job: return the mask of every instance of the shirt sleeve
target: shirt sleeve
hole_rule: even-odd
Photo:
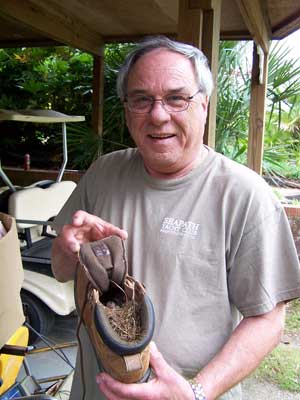
[[[73,214],[78,210],[84,210],[88,212],[89,206],[87,199],[87,193],[86,189],[88,177],[87,174],[83,176],[73,192],[62,208],[59,213],[56,217],[54,221],[54,229],[59,232],[63,225],[71,223]]]
[[[288,221],[283,208],[279,206],[275,208],[273,212],[265,218],[255,227],[243,235],[232,265],[228,273],[228,283],[229,293],[231,300],[243,315],[245,317],[253,316],[263,314],[270,311],[280,302],[291,300],[300,296],[300,273],[299,262],[293,238]]]

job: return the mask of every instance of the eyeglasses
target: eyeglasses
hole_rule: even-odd
[[[188,97],[180,94],[170,94],[163,97],[159,99],[155,99],[150,96],[139,94],[134,95],[125,97],[124,101],[127,105],[129,110],[134,113],[141,114],[149,113],[151,112],[155,102],[160,101],[164,109],[168,112],[172,113],[185,111],[189,106],[191,101],[195,96],[201,92],[201,88],[193,95]]]

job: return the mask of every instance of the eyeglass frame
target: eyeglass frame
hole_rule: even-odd
[[[185,98],[184,98],[186,102],[186,106],[184,109],[178,110],[179,111],[173,110],[171,111],[165,108],[164,98],[168,96],[170,96],[170,94],[162,97],[163,98],[156,99],[151,96],[144,96],[151,98],[152,102],[149,111],[144,112],[146,111],[139,112],[135,111],[130,108],[127,94],[124,98],[122,102],[128,104],[128,108],[130,112],[137,114],[149,114],[153,111],[154,104],[156,101],[160,101],[164,110],[169,113],[176,113],[186,111],[189,107],[192,99],[198,94],[203,92],[202,88],[199,88],[196,93],[192,95]]]

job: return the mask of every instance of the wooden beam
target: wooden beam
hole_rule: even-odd
[[[93,69],[93,85],[92,108],[92,128],[94,133],[101,136],[103,132],[103,111],[104,75],[104,50],[101,56],[94,56]]]
[[[266,6],[265,2],[258,0],[235,0],[238,6],[241,14],[248,29],[253,39],[257,45],[261,46],[264,52],[268,53],[269,47],[269,41],[271,38],[271,29],[269,21],[267,17],[267,12],[265,8]]]
[[[137,35],[125,34],[121,36],[117,35],[113,36],[103,36],[103,39],[104,43],[132,43],[137,42],[145,38],[144,34]],[[157,32],[156,35],[161,35],[169,37],[171,39],[178,40],[177,37],[177,32],[174,33]]]
[[[212,94],[210,100],[207,120],[205,130],[204,139],[204,143],[213,148],[215,147],[216,120],[217,104],[217,89],[216,85],[218,72],[219,50],[220,31],[221,15],[221,0],[212,1],[212,9],[204,12],[203,34],[202,39],[203,40],[202,49],[209,61],[215,86]]]
[[[244,30],[233,30],[231,31],[221,31],[220,34],[220,40],[236,40],[240,41],[245,40],[252,40],[252,38],[249,32]]]
[[[207,57],[211,68],[214,79],[216,81],[218,66],[218,57],[220,30],[221,0],[179,0],[178,40],[191,44],[201,49]],[[216,87],[210,100],[209,110],[205,130],[204,139],[204,143],[212,147],[215,146],[216,111],[217,97]]]
[[[189,8],[192,9],[201,9],[204,11],[208,11],[213,9],[214,5],[214,0],[189,0]]]
[[[299,8],[299,12],[289,16],[289,17],[285,19],[279,24],[274,27],[273,26],[273,31],[272,33],[273,39],[280,39],[284,37],[285,37],[298,29],[300,29],[300,10]]]
[[[182,42],[188,43],[198,48],[201,48],[202,34],[203,12],[201,9],[194,9],[196,8],[191,9],[189,6],[189,0],[179,0],[178,28],[178,40]]]
[[[19,39],[15,40],[3,40],[5,41],[0,40],[0,48],[8,48],[27,47],[51,47],[62,46],[63,44],[53,40],[49,39],[46,40],[42,39]]]
[[[24,1],[16,0],[0,0],[0,15],[11,18],[14,20],[19,21],[31,28],[39,32],[44,36],[65,44],[97,55],[101,54],[101,48],[103,41],[101,36],[93,32],[77,18],[67,10],[63,8],[63,1],[61,6],[53,3],[49,0],[46,2],[41,2],[37,0],[28,0]]]
[[[260,174],[262,173],[262,161],[263,157],[264,135],[265,119],[266,97],[267,84],[268,66],[268,53],[261,52],[261,54],[258,54],[258,47],[254,42],[253,57],[253,62],[251,84],[251,92],[250,111],[249,124],[248,147],[248,152],[247,156],[248,162],[248,167]],[[261,67],[263,64],[263,70]]]

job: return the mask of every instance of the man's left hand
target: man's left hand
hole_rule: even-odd
[[[121,383],[105,373],[98,374],[96,378],[100,391],[105,395],[108,400],[176,400],[194,400],[194,395],[190,385],[187,381],[172,368],[166,362],[154,343],[153,341],[150,345],[151,353],[150,364],[155,374],[153,379],[146,383],[129,384]]]

